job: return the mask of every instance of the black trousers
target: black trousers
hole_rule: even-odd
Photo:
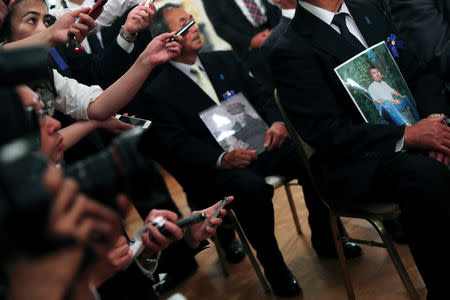
[[[270,152],[264,152],[260,154],[254,164],[247,168],[238,168],[219,171],[216,176],[208,176],[199,180],[201,185],[183,187],[189,196],[190,202],[195,202],[195,207],[208,207],[226,196],[234,195],[235,199],[229,206],[234,210],[250,242],[256,251],[259,259],[265,269],[275,267],[280,264],[284,266],[284,261],[280,252],[274,232],[274,211],[272,201],[274,191],[272,186],[265,183],[265,177],[271,175],[280,175],[299,179],[301,183],[303,168],[296,155],[294,145],[289,140],[280,149]],[[310,214],[310,224],[315,224],[314,230],[329,230],[328,210],[318,201],[312,197],[304,197]]]
[[[335,205],[342,203],[350,206],[351,202],[372,201],[386,201],[399,203],[402,213],[400,220],[408,237],[410,249],[422,277],[428,289],[428,299],[444,299],[447,292],[448,276],[441,276],[435,272],[436,268],[447,271],[450,267],[448,256],[450,252],[450,247],[443,240],[450,236],[450,172],[447,166],[425,155],[418,153],[399,152],[388,159],[380,160],[374,163],[361,160],[360,164],[366,166],[370,163],[370,168],[374,168],[373,172],[366,172],[375,175],[368,181],[372,184],[357,188],[352,188],[356,182],[369,182],[361,179],[365,174],[348,172],[340,177],[338,172],[330,172],[332,178],[327,178],[328,186],[334,188],[331,194],[340,196],[333,199]],[[363,169],[355,165],[355,170]],[[342,182],[343,177],[348,182]]]

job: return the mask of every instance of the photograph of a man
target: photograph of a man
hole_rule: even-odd
[[[410,126],[420,119],[416,109],[406,95],[402,95],[383,80],[383,75],[373,64],[370,68],[370,76],[373,81],[368,88],[369,93],[381,117],[385,119],[384,113],[387,113],[392,121],[397,125],[404,126]],[[407,111],[408,107],[414,119],[408,118]],[[401,99],[399,100],[394,99],[394,95]]]
[[[242,102],[240,100],[239,95],[228,103],[224,103],[225,109],[230,116],[230,120],[233,122],[231,127],[232,135],[224,141],[226,143],[222,146],[229,148],[230,151],[239,148],[249,150],[256,150],[258,154],[264,151],[264,145],[266,133],[268,128],[266,124],[257,114],[254,116],[249,108]]]

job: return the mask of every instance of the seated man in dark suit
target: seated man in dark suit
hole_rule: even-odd
[[[294,148],[270,93],[266,93],[255,79],[248,75],[248,71],[237,59],[232,51],[197,54],[202,46],[198,28],[195,24],[184,37],[182,44],[182,51],[178,58],[171,61],[162,68],[157,76],[148,81],[148,85],[142,89],[140,95],[130,103],[127,109],[131,113],[153,120],[152,126],[148,131],[148,148],[159,163],[178,180],[191,200],[197,201],[198,208],[233,191],[236,200],[230,205],[235,211],[252,245],[256,249],[258,258],[275,293],[281,296],[293,296],[300,292],[299,285],[285,263],[274,234],[273,187],[265,183],[265,176],[277,174],[297,178],[301,177],[302,167],[295,154]],[[265,151],[256,157],[256,152],[242,149],[224,152],[199,116],[200,112],[216,104],[227,91],[242,92],[269,127],[266,133]],[[313,245],[319,256],[329,256],[336,255],[333,243],[329,231],[328,212],[319,202],[307,200],[310,225],[313,232]],[[190,15],[176,5],[166,5],[156,12],[152,29],[158,32],[176,31],[191,19]],[[357,245],[350,245],[346,250],[354,256],[360,255],[361,251]],[[199,68],[202,73],[202,80],[197,74]],[[209,88],[203,85],[205,81],[209,82]],[[259,221],[255,222],[255,215]]]
[[[449,102],[442,93],[442,84],[433,73],[419,68],[416,57],[408,52],[408,46],[399,50],[399,56],[396,60],[414,96],[421,117],[428,117],[409,127],[365,123],[358,110],[333,69],[368,47],[386,39],[393,31],[392,26],[377,3],[369,0],[365,1],[338,0],[324,1],[299,1],[295,15],[285,32],[272,50],[271,66],[281,101],[294,125],[305,141],[316,149],[316,154],[310,159],[316,177],[323,188],[325,196],[332,207],[346,206],[365,201],[386,201],[399,203],[402,211],[402,222],[412,254],[428,290],[428,300],[446,298],[448,280],[433,271],[436,265],[443,269],[450,267],[448,258],[449,246],[433,246],[440,237],[450,235],[450,173],[448,167],[450,152],[450,128],[443,123],[444,116],[429,115],[435,113],[450,114]]]
[[[261,45],[273,29],[279,22],[281,15],[280,9],[266,0],[229,0],[225,1],[207,0],[203,0],[205,10],[217,34],[223,39],[228,42],[241,60],[246,64],[256,78],[261,81],[268,90],[273,91],[273,83],[269,69],[264,59],[260,50]]]

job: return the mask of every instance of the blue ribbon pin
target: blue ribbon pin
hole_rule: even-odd
[[[397,40],[397,39],[396,35],[391,33],[389,37],[386,42],[387,46],[387,47],[392,53],[394,57],[399,57],[398,50],[399,47],[401,49],[404,48],[404,42],[400,40]]]
[[[235,95],[235,91],[233,90],[225,92],[222,96],[224,100],[226,100],[230,98]]]

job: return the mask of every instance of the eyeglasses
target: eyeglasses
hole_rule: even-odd
[[[54,112],[54,106],[52,101],[47,101],[46,104],[37,97],[33,101],[34,105],[25,107],[26,117],[28,124],[27,126],[32,130],[36,130],[45,125],[47,116],[53,116]],[[36,111],[36,104],[39,103],[40,110]]]
[[[41,126],[45,125],[46,120],[46,116],[53,116],[55,109],[53,103],[53,101],[48,101],[44,104],[41,99],[39,101],[41,108],[41,109],[36,112],[36,114],[41,123]]]

